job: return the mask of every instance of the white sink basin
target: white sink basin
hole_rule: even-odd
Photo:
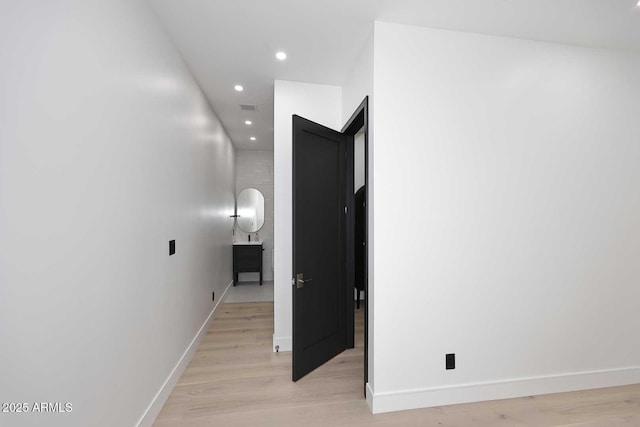
[[[241,241],[243,242],[238,242],[232,243],[235,245],[260,245],[264,242],[260,241]]]

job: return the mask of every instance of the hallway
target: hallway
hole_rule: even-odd
[[[371,415],[362,394],[363,358],[363,310],[357,311],[356,348],[345,352],[296,383],[291,382],[291,352],[275,353],[271,351],[273,328],[273,302],[259,302],[254,303],[226,303],[213,322],[195,356],[172,393],[154,425],[158,427],[183,426],[314,425],[338,424],[355,417],[359,419],[371,419]]]

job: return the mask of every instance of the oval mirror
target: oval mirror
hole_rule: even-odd
[[[237,224],[242,231],[249,233],[257,232],[264,225],[264,196],[259,190],[252,188],[247,188],[240,192],[237,199]]]

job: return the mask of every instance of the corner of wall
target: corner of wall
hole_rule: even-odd
[[[280,80],[275,80],[274,85],[274,283],[274,336],[280,338],[274,339],[274,346],[282,344],[282,348],[287,348],[287,337],[292,336],[292,304],[290,280],[292,269],[292,215],[291,195],[292,181],[291,173],[292,167],[292,129],[291,118],[293,114],[302,116],[328,127],[339,130],[342,125],[342,87]]]

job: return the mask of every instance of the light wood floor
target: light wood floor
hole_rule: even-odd
[[[255,282],[239,282],[236,286],[232,286],[229,293],[225,298],[225,302],[230,303],[261,302],[274,302],[274,281],[264,281],[261,287],[257,281]]]
[[[479,426],[554,426],[591,427],[640,426],[640,385],[541,396],[371,415],[362,394],[363,351],[362,342],[362,309],[356,321],[356,348],[346,351],[295,384],[291,380],[291,353],[271,353],[273,326],[273,302],[224,304],[193,359],[169,398],[154,425],[158,427],[243,426],[442,426],[454,427]]]

